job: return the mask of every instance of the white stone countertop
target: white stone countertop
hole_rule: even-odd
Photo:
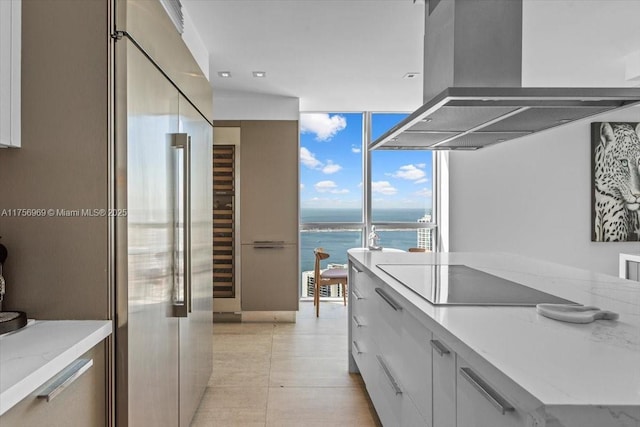
[[[366,252],[349,250],[350,257],[372,272],[462,343],[458,349],[465,358],[470,354],[491,364],[547,407],[598,406],[634,407],[632,419],[640,414],[640,283],[579,269],[509,254],[493,253],[420,253]],[[462,264],[585,305],[592,305],[619,313],[620,317],[618,321],[600,320],[587,324],[564,323],[536,314],[536,307],[434,306],[376,267],[377,264],[434,264]]]
[[[83,320],[79,321],[71,320],[37,321],[17,331],[0,336],[0,416],[16,404],[29,395],[79,357],[112,333],[112,322],[107,320]]]

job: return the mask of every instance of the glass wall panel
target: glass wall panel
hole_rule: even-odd
[[[300,186],[301,296],[306,297],[312,296],[313,288],[314,248],[321,247],[332,256],[321,265],[325,268],[347,264],[347,249],[365,245],[365,220],[376,225],[381,246],[406,250],[412,247],[432,248],[432,228],[415,228],[418,223],[430,223],[433,204],[433,157],[430,151],[403,150],[366,152],[366,146],[406,117],[405,113],[371,113],[370,136],[366,142],[363,126],[365,113],[305,113],[300,115]],[[362,206],[367,194],[371,194],[371,216],[367,220]],[[363,163],[371,161],[371,182],[363,182]],[[320,296],[341,296],[337,287]]]
[[[384,230],[378,230],[376,231],[380,238],[379,244],[384,248],[393,248],[407,251],[410,248],[424,248],[428,250],[432,250],[432,241],[431,243],[432,230],[428,228],[419,228],[421,229],[401,230],[396,229]]]
[[[363,113],[306,113],[300,115],[300,178],[301,222],[362,222],[362,199]]]
[[[432,219],[433,203],[433,157],[431,151],[421,150],[378,150],[368,153],[371,157],[371,223],[377,224],[382,246],[404,249],[411,247],[421,247],[432,250],[432,232],[429,228],[409,231],[392,231],[392,225],[379,224],[387,222],[409,223],[424,222],[430,223]],[[407,116],[407,114],[387,113],[373,113],[371,117],[372,141],[390,129]]]

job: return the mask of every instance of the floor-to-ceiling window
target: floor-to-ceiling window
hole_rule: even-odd
[[[300,186],[301,296],[306,297],[313,295],[314,248],[321,247],[330,254],[329,263],[337,265],[347,264],[346,250],[353,247],[361,247],[364,228],[363,197],[364,191],[363,178],[364,130],[363,113],[309,113],[300,115]],[[324,289],[326,296],[340,296],[338,287]]]
[[[376,226],[376,231],[380,238],[380,246],[391,247],[405,250],[415,247],[431,251],[434,249],[433,202],[434,165],[432,151],[420,150],[376,150],[368,152],[370,164],[370,177],[368,189],[370,195],[369,224]],[[374,141],[408,115],[407,114],[387,113],[371,113],[370,140]]]
[[[368,144],[403,119],[407,114],[362,112],[364,113],[302,113],[300,119],[300,191],[301,297],[312,296],[313,288],[314,248],[321,247],[332,256],[322,268],[347,264],[347,249],[367,245],[366,237],[375,224],[381,246],[405,249],[419,246],[433,251],[433,160],[430,151],[383,150],[368,152]],[[340,296],[338,286],[323,289],[323,296]]]

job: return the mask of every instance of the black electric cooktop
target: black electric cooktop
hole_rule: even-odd
[[[534,306],[540,303],[576,304],[575,303],[512,281],[460,264],[376,264],[379,268],[432,304],[437,305],[512,306]]]

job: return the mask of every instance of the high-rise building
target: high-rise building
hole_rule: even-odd
[[[430,251],[434,250],[433,249],[432,234],[432,228],[421,228],[417,230],[417,247],[426,249]],[[421,218],[416,221],[422,223],[431,223],[431,215],[426,214]]]

